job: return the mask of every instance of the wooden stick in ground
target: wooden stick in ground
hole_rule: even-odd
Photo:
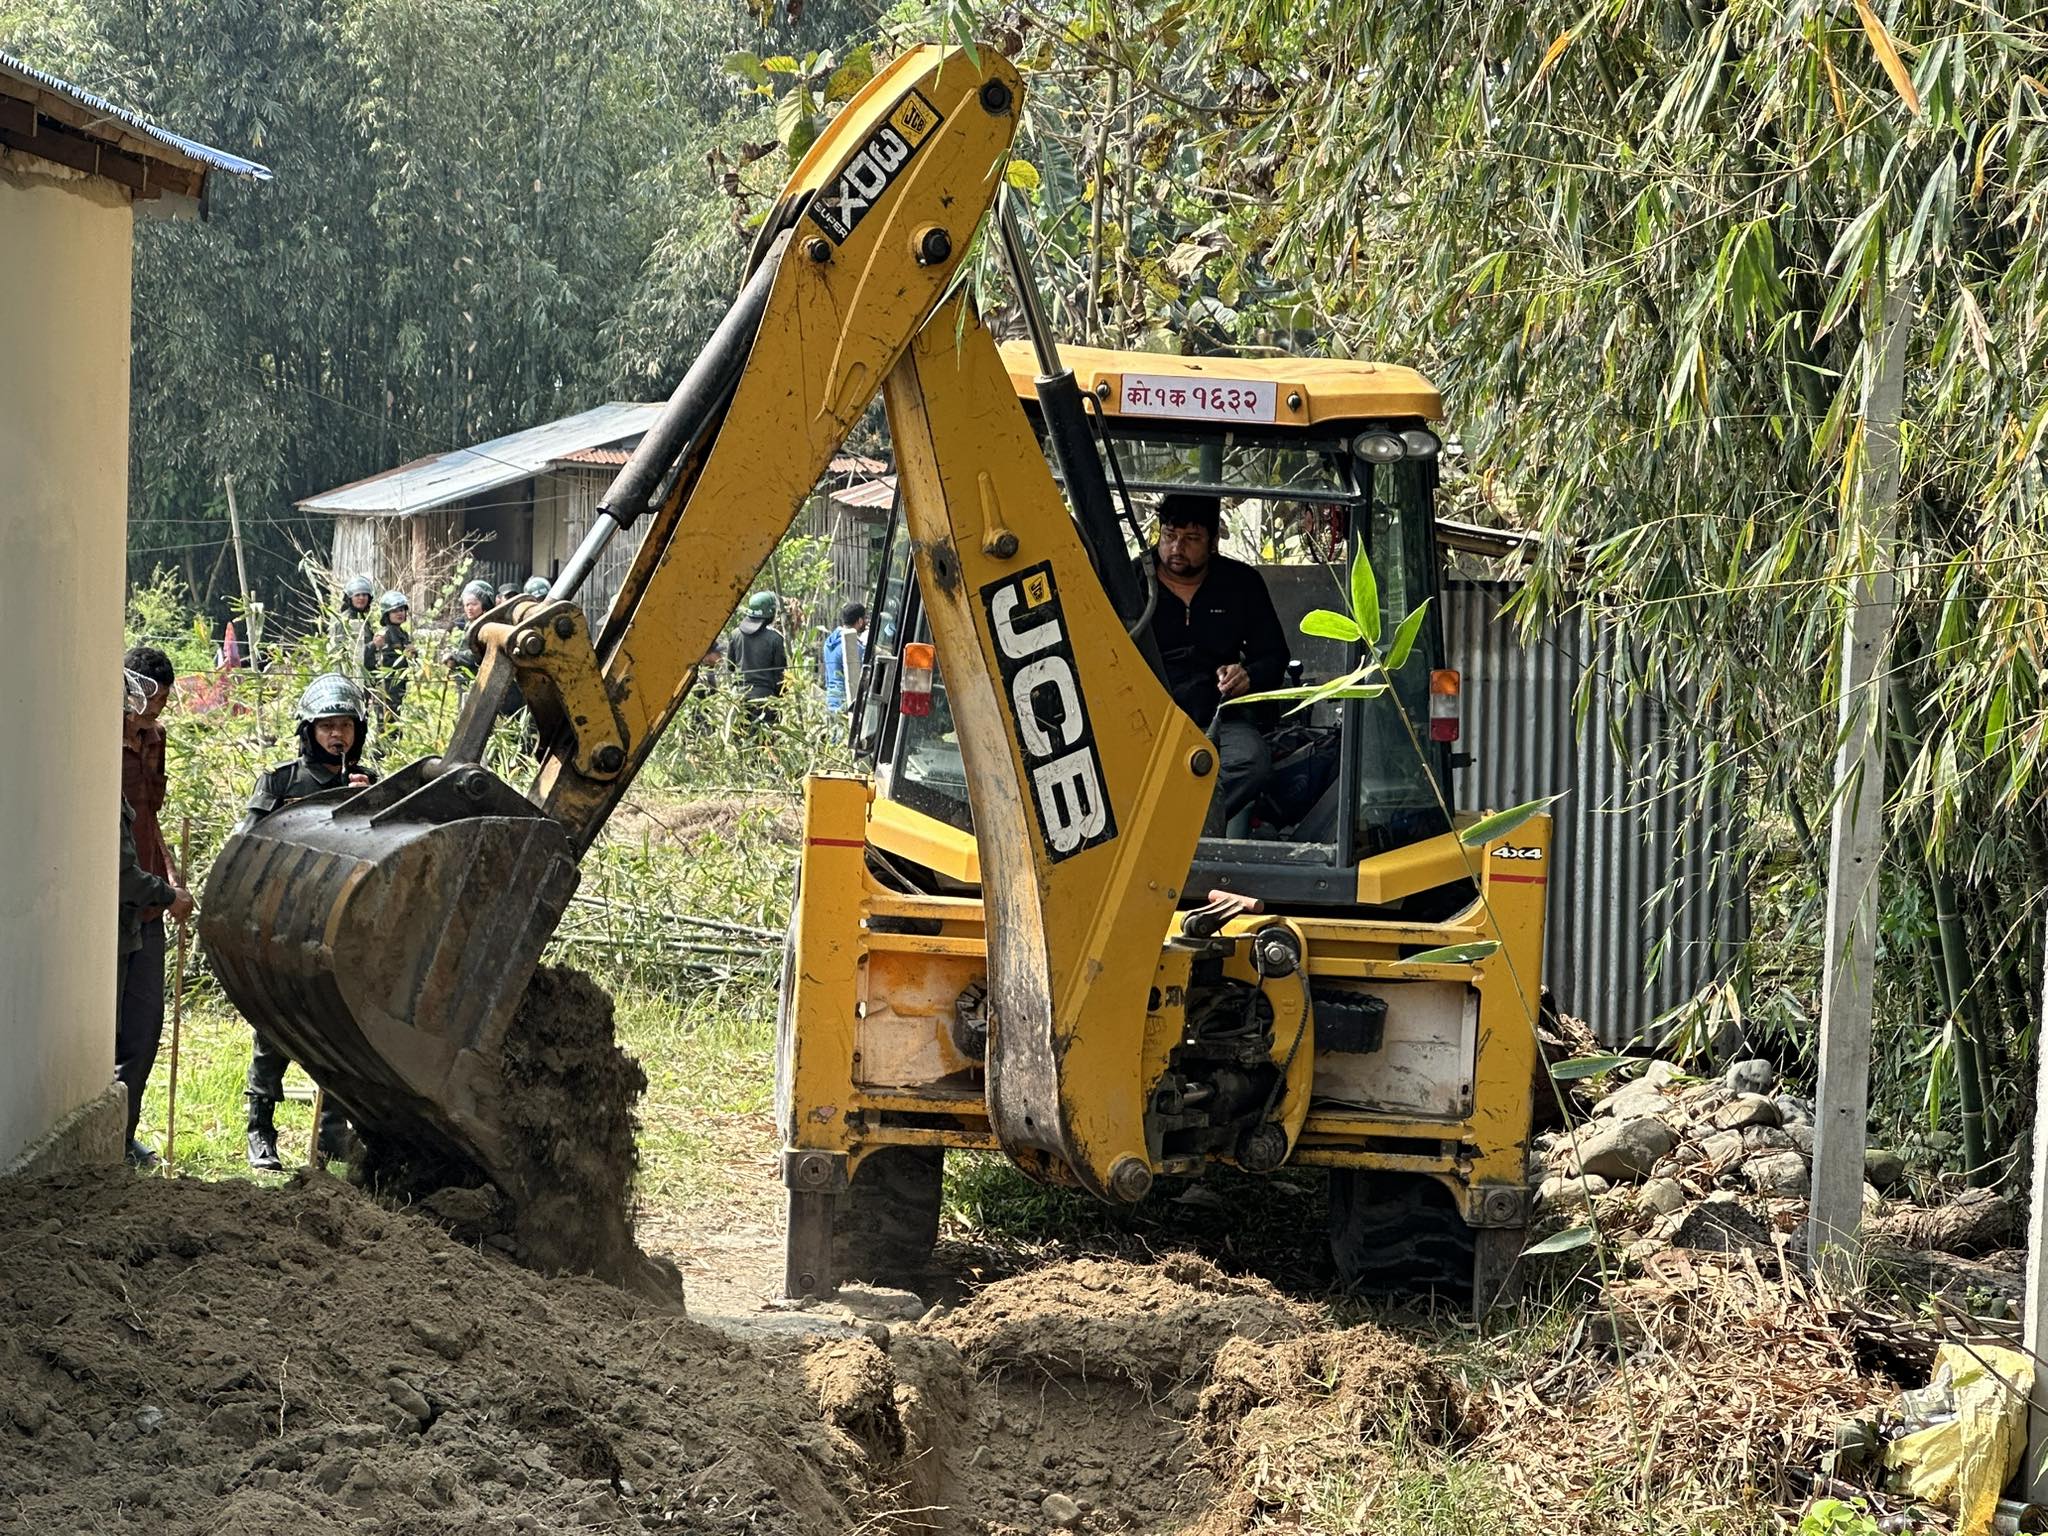
[[[177,925],[176,961],[172,979],[171,1010],[171,1034],[164,1169],[167,1176],[174,1170],[177,1089],[181,1034],[183,981],[185,973],[189,930],[188,920],[181,919]],[[182,818],[178,870],[178,878],[181,883],[188,879],[191,821],[188,813]]]
[[[316,1083],[312,1106],[312,1128],[306,1163],[307,1168],[324,1170],[326,1163],[320,1144],[320,1127],[324,1112],[325,1090]]]

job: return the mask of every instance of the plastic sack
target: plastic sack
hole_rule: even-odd
[[[2002,1490],[2020,1468],[2027,1444],[2028,1402],[2033,1387],[2033,1364],[2023,1352],[1998,1346],[1945,1344],[1938,1349],[1931,1387],[1906,1394],[1901,1404],[1908,1423],[1922,1425],[1890,1443],[1884,1457],[1894,1487],[1914,1498],[1957,1511],[1957,1536],[1991,1536]]]

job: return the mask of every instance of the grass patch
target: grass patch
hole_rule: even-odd
[[[1510,1529],[1510,1505],[1503,1492],[1502,1469],[1487,1462],[1421,1443],[1404,1423],[1397,1423],[1387,1442],[1367,1445],[1342,1465],[1321,1469],[1308,1483],[1297,1509],[1267,1510],[1268,1514],[1296,1514],[1301,1530],[1333,1534],[1370,1531],[1388,1536],[1471,1536],[1472,1532]]]

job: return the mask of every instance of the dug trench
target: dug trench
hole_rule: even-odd
[[[475,1189],[435,1188],[411,1204],[313,1172],[276,1187],[93,1174],[0,1186],[0,1528],[45,1531],[392,1533],[668,1530],[998,1536],[1062,1529],[1223,1536],[1269,1528],[1408,1531],[1374,1512],[1419,1478],[1433,1487],[1464,1465],[1481,1468],[1496,1528],[1578,1532],[1663,1529],[1661,1509],[1733,1489],[1764,1509],[1789,1499],[1788,1470],[1815,1461],[1837,1416],[1867,1407],[1891,1386],[1859,1371],[1840,1325],[1755,1264],[1697,1255],[1680,1288],[1611,1297],[1611,1314],[1658,1339],[1655,1354],[1620,1366],[1610,1336],[1552,1329],[1511,1369],[1472,1373],[1470,1341],[1364,1323],[1333,1327],[1330,1311],[1194,1257],[1075,1259],[1008,1276],[915,1319],[806,1332],[720,1331],[685,1316],[668,1271],[648,1268],[627,1224],[636,1069],[612,1046],[603,994],[570,973],[549,973],[508,1050],[508,1079],[530,1078],[535,1154],[558,1187],[543,1222]],[[1594,1491],[1628,1485],[1641,1522],[1593,1502]],[[1657,1424],[1655,1464],[1618,1425]],[[1744,1385],[1781,1364],[1768,1394]]]

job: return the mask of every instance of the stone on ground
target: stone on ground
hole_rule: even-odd
[[[1777,1068],[1769,1061],[1760,1057],[1734,1062],[1724,1073],[1723,1083],[1737,1094],[1769,1094],[1775,1089],[1778,1079]]]
[[[1777,1126],[1780,1121],[1780,1113],[1776,1102],[1765,1094],[1745,1092],[1714,1112],[1711,1123],[1718,1129],[1739,1129],[1751,1126]]]
[[[1624,1121],[1582,1138],[1580,1142],[1580,1172],[1612,1180],[1634,1180],[1647,1177],[1660,1159],[1671,1151],[1677,1140],[1676,1133],[1660,1119],[1643,1118]]]
[[[1893,1150],[1873,1147],[1866,1150],[1864,1162],[1865,1179],[1880,1192],[1889,1192],[1904,1183],[1906,1174],[1906,1162],[1902,1155]]]
[[[1809,1193],[1810,1177],[1807,1160],[1796,1151],[1787,1150],[1766,1153],[1751,1158],[1744,1165],[1744,1173],[1759,1193],[1784,1197],[1804,1197]]]

